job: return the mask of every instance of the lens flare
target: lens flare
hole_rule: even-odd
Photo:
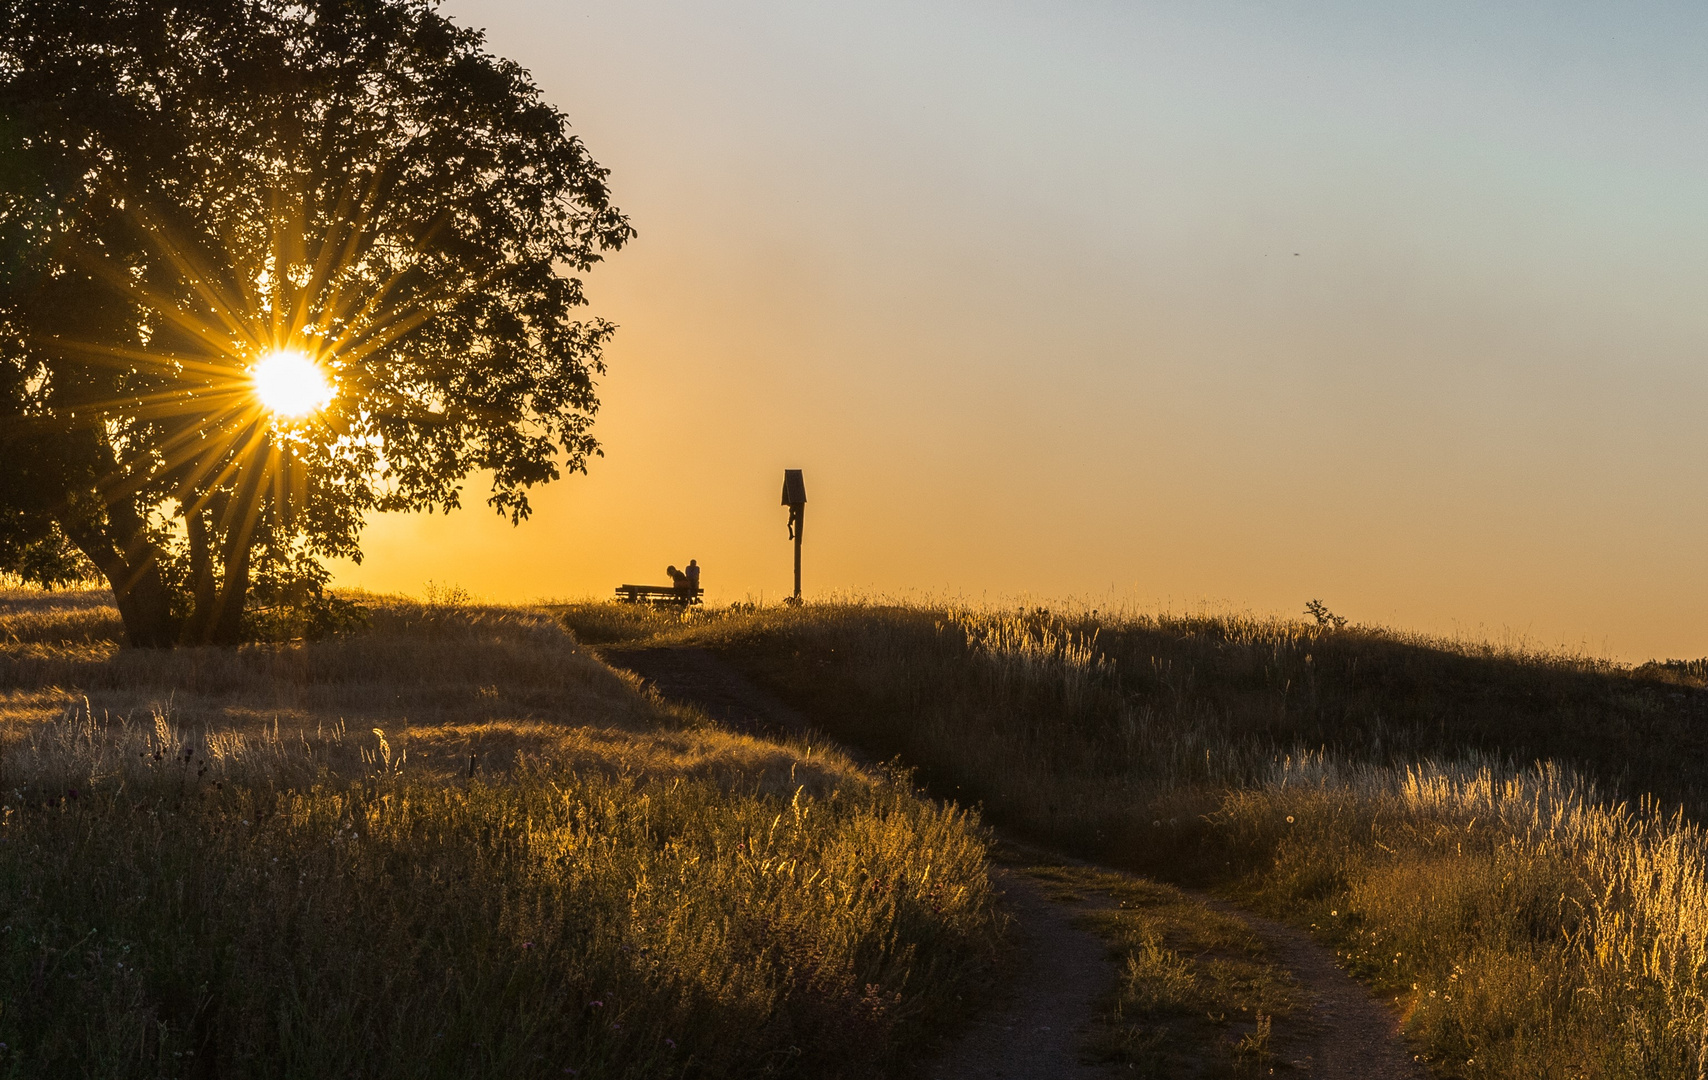
[[[334,395],[334,389],[325,371],[309,355],[293,350],[274,350],[264,355],[249,372],[254,392],[261,404],[274,414],[290,419],[304,417],[326,406]]]

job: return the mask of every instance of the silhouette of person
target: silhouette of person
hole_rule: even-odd
[[[690,559],[685,572],[685,577],[687,589],[691,593],[697,592],[700,587],[700,569],[696,560]]]
[[[672,587],[678,591],[683,591],[687,587],[688,575],[682,571],[677,569],[674,565],[667,566],[667,571],[672,583]]]

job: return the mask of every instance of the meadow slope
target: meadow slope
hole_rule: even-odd
[[[369,598],[369,626],[330,641],[164,652],[118,650],[116,618],[102,593],[0,594],[0,1077],[587,1077],[864,1076],[884,1072],[925,1038],[989,967],[999,936],[976,818],[917,798],[904,781],[857,767],[834,750],[735,735],[647,696],[585,653],[553,619],[527,610]]]
[[[1385,630],[1246,618],[975,610],[855,603],[672,615],[585,604],[563,610],[581,640],[692,644],[717,651],[852,745],[914,763],[932,788],[1039,842],[1109,863],[1213,886],[1313,931],[1402,1012],[1407,1033],[1438,1076],[1474,1078],[1701,1078],[1708,1072],[1708,841],[1698,824],[1708,789],[1703,737],[1708,701],[1702,662],[1624,666],[1597,659],[1434,640]]]

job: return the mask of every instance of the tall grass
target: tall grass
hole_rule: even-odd
[[[501,609],[430,607],[383,603],[368,634],[324,643],[142,655],[79,641],[76,623],[37,619],[6,648],[0,678],[9,711],[0,765],[0,1075],[136,1077],[607,1077],[864,1076],[884,1073],[923,1042],[989,963],[995,934],[981,829],[970,815],[916,798],[903,778],[865,773],[835,753],[735,736],[646,698],[586,655],[547,618]]]
[[[1708,837],[1699,826],[1646,805],[1610,804],[1580,778],[1548,764],[1517,772],[1490,764],[1422,762],[1405,769],[1341,765],[1312,755],[1280,762],[1266,784],[1228,794],[1216,819],[1217,832],[1261,869],[1246,885],[1267,901],[1310,913],[1364,974],[1406,999],[1409,1027],[1446,1074],[1485,1077],[1699,1077],[1708,1069]]]
[[[1471,1077],[1704,1077],[1708,1071],[1708,840],[1695,822],[1706,783],[1694,727],[1704,706],[1699,671],[1682,662],[1633,668],[1585,657],[1540,654],[1356,628],[1345,630],[1243,618],[1123,618],[854,604],[791,611],[709,614],[648,627],[654,639],[712,646],[806,706],[839,737],[917,762],[939,791],[984,804],[995,819],[1034,837],[1105,860],[1222,884],[1262,906],[1315,926],[1364,975],[1399,999],[1408,1031],[1439,1075]]]

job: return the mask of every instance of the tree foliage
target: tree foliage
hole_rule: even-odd
[[[76,549],[112,583],[133,645],[238,640],[253,581],[321,583],[321,557],[359,557],[360,524],[368,511],[452,509],[472,471],[491,472],[490,504],[517,522],[529,514],[528,488],[584,468],[599,446],[590,431],[608,322],[580,317],[583,273],[634,234],[607,192],[606,175],[519,66],[486,53],[480,33],[456,26],[422,0],[14,0],[0,8],[0,488],[0,568],[34,575]],[[329,405],[304,421],[272,415],[257,402],[249,373],[264,355],[285,348],[313,358],[336,388]]]

